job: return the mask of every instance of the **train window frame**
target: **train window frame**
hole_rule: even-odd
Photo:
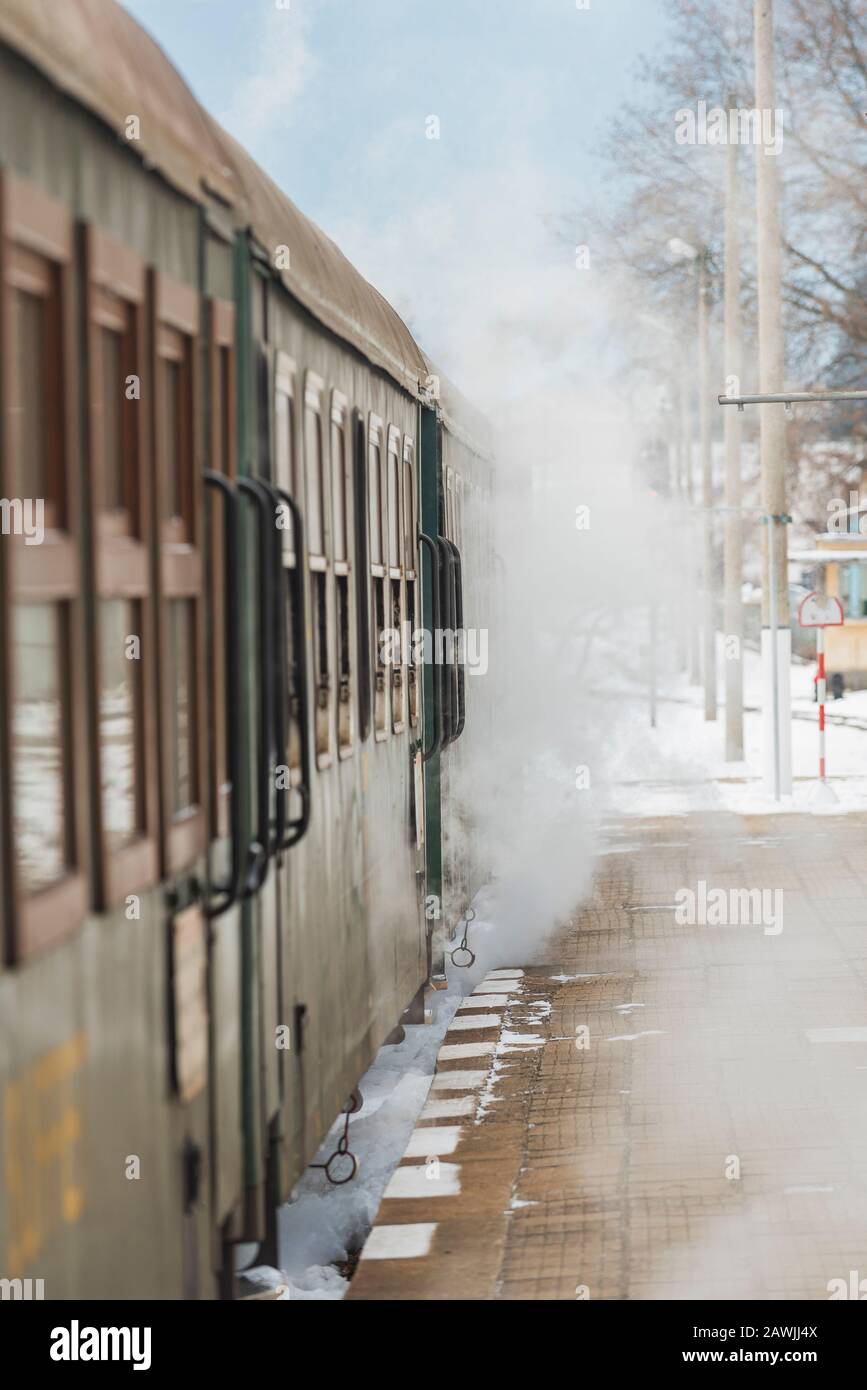
[[[454,492],[454,471],[450,465],[446,469],[445,528],[445,534],[450,540],[456,541],[455,531]]]
[[[341,392],[332,388],[330,407],[329,451],[332,511],[332,557],[334,584],[336,658],[336,730],[338,759],[344,760],[352,756],[355,743],[356,633],[356,599],[354,573],[355,502],[353,480],[353,442],[350,436],[351,422],[348,398]],[[337,516],[342,511],[343,557],[337,557]],[[337,458],[334,446],[335,431],[339,432],[341,439],[341,459]]]
[[[369,559],[371,602],[370,640],[372,645],[372,664],[374,691],[373,710],[373,732],[376,743],[389,738],[390,728],[388,715],[387,682],[382,650],[382,638],[386,620],[385,587],[387,580],[387,530],[384,516],[386,491],[384,420],[371,411],[368,416],[367,441],[367,495],[365,502],[368,517]],[[373,534],[371,522],[374,514],[377,518],[380,560],[374,560]],[[378,463],[374,480],[373,450],[378,451]]]
[[[386,460],[386,560],[390,602],[387,606],[387,616],[390,628],[396,639],[392,641],[391,690],[391,720],[393,733],[402,733],[406,728],[406,670],[403,627],[405,608],[403,543],[403,455],[401,443],[401,432],[398,427],[390,424],[387,435]],[[392,538],[392,527],[397,528]],[[394,556],[391,548],[394,538]],[[391,563],[396,555],[397,563]]]
[[[274,376],[272,398],[272,406],[274,418],[274,483],[288,492],[303,511],[303,493],[298,444],[298,418],[296,385],[297,369],[295,360],[280,348],[274,355]],[[278,446],[278,399],[288,401],[288,434],[289,458],[285,468]],[[294,568],[296,561],[293,530],[290,525],[282,531],[284,562],[288,567]]]
[[[153,508],[157,557],[157,620],[159,665],[161,845],[164,877],[174,876],[189,868],[206,847],[207,772],[205,731],[204,570],[202,553],[203,521],[199,429],[200,296],[195,288],[160,271],[151,270],[151,317],[154,393],[154,499]],[[169,609],[176,602],[192,605],[189,681],[193,717],[188,746],[194,763],[195,798],[177,811],[169,806],[175,771],[170,733],[175,702],[173,696]],[[183,400],[179,395],[179,435],[172,447],[177,460],[186,452],[185,477],[180,480],[182,505],[187,514],[168,513],[166,506],[166,480],[165,431],[155,425],[165,417],[161,360],[182,361]]]
[[[401,465],[402,469],[403,497],[401,509],[406,618],[410,625],[410,642],[404,653],[407,676],[407,716],[410,727],[415,729],[419,727],[421,698],[418,666],[414,659],[415,636],[420,626],[420,587],[418,569],[418,497],[414,438],[404,435]]]
[[[355,643],[357,682],[357,726],[359,743],[369,740],[373,722],[370,616],[371,584],[369,568],[367,448],[368,440],[366,417],[363,410],[355,406],[351,418],[352,442],[352,502],[355,521],[353,542],[356,566],[355,599]]]
[[[307,577],[310,593],[309,610],[312,639],[312,675],[314,686],[314,750],[317,769],[324,770],[332,764],[334,752],[334,600],[332,595],[330,458],[324,423],[323,400],[327,387],[322,377],[308,369],[304,377],[302,444],[306,531]],[[321,550],[314,549],[311,522],[310,464],[308,454],[308,420],[311,416],[317,420],[319,445],[318,460]]]
[[[90,892],[89,831],[89,788],[82,627],[81,569],[78,548],[80,530],[81,462],[78,445],[78,389],[74,291],[75,229],[71,210],[30,183],[4,171],[0,175],[0,330],[2,337],[0,391],[4,404],[0,426],[0,495],[10,497],[9,437],[14,350],[12,302],[15,292],[42,294],[51,301],[57,380],[53,379],[46,353],[43,384],[53,420],[46,474],[54,495],[44,498],[44,536],[41,544],[27,545],[25,535],[5,534],[0,545],[0,804],[0,867],[4,886],[0,913],[5,961],[20,964],[77,932],[87,914]],[[52,606],[57,612],[59,713],[58,724],[61,752],[63,873],[56,881],[30,891],[22,884],[15,844],[12,721],[14,674],[11,636],[13,607],[29,603]]]
[[[90,472],[89,515],[93,562],[93,633],[88,654],[94,698],[91,782],[96,851],[95,876],[99,905],[107,911],[122,904],[128,895],[150,888],[159,878],[159,840],[156,714],[154,702],[154,623],[151,552],[150,460],[148,450],[147,406],[140,397],[124,396],[120,426],[123,461],[122,484],[125,506],[122,511],[106,508],[101,480],[104,474],[101,332],[108,322],[121,324],[125,317],[123,380],[146,377],[147,270],[143,261],[131,249],[91,224],[85,228],[86,361],[87,365],[87,461]],[[120,846],[111,844],[105,824],[102,783],[107,747],[103,738],[98,702],[102,690],[101,643],[103,603],[127,602],[136,612],[139,641],[139,654],[125,654],[134,675],[134,793],[137,827],[128,842]]]
[[[228,774],[226,687],[227,652],[224,595],[224,533],[221,505],[211,509],[207,538],[209,640],[207,645],[210,710],[208,721],[208,759],[209,831],[212,839],[226,838],[230,832],[232,786]],[[237,449],[236,312],[234,302],[210,296],[207,307],[208,334],[207,347],[208,394],[208,466],[231,482],[237,479]]]
[[[273,428],[273,463],[275,484],[289,493],[304,516],[305,512],[303,480],[303,469],[300,463],[299,432],[303,425],[299,424],[298,395],[296,386],[298,371],[295,359],[281,348],[274,354],[274,374],[272,394]],[[288,702],[286,730],[287,742],[285,753],[291,787],[299,787],[303,778],[301,707],[302,692],[288,688]],[[293,649],[294,626],[292,608],[292,582],[290,576],[298,564],[292,520],[288,518],[281,532],[281,553],[284,583],[289,587],[286,606],[287,629],[286,633],[287,679],[291,682],[295,668]],[[283,458],[279,445],[278,410],[281,399],[288,401],[287,459]]]

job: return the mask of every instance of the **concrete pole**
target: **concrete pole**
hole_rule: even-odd
[[[709,356],[709,309],[710,287],[708,281],[706,255],[702,253],[698,263],[698,317],[699,405],[704,547],[703,663],[705,708],[705,721],[714,721],[717,717],[716,638],[716,614],[714,572],[713,527],[713,483],[710,409],[712,401]]]
[[[692,461],[691,416],[688,385],[689,377],[689,354],[684,353],[681,366],[680,387],[680,400],[681,436],[683,449],[684,493],[687,504],[691,506],[694,501],[694,490]]]
[[[728,407],[724,417],[725,471],[724,598],[726,716],[725,755],[727,761],[741,761],[743,757],[743,632],[742,569],[743,555],[741,459],[742,429],[742,411]],[[735,392],[741,390],[742,348],[738,178],[738,145],[730,140],[726,154],[724,338],[726,391],[731,389],[732,378],[736,378]],[[736,107],[736,98],[729,97],[729,109]]]
[[[763,527],[762,661],[764,773],[767,784],[773,785],[775,763],[779,768],[780,794],[791,795],[791,699],[790,688],[791,642],[788,600],[787,533],[785,524],[770,522]],[[756,147],[757,271],[760,393],[780,393],[784,386],[784,351],[781,292],[781,244],[777,159],[759,143]],[[777,517],[786,513],[785,478],[786,447],[784,406],[778,403],[760,407],[760,442],[762,511]],[[773,0],[754,0],[755,104],[759,112],[775,112]],[[771,623],[769,555],[773,555],[776,605],[775,624]],[[779,747],[774,749],[774,726],[778,729]],[[772,685],[776,667],[777,689]]]
[[[692,450],[692,414],[689,397],[689,382],[691,378],[689,367],[689,355],[685,351],[682,363],[680,386],[681,428],[687,520],[686,541],[687,596],[684,613],[689,627],[689,656],[690,684],[695,685],[699,684],[701,676],[699,613],[696,596],[698,577],[695,549],[695,514],[692,509],[695,501]]]
[[[651,728],[656,728],[657,722],[657,645],[658,641],[657,624],[657,607],[655,599],[651,597],[649,617],[649,648],[650,724]]]
[[[679,443],[679,413],[676,377],[666,382],[665,390],[666,394],[663,418],[664,425],[663,438],[667,468],[670,501],[675,516],[681,505],[681,465]],[[685,642],[675,600],[677,586],[674,582],[669,596],[669,584],[665,585],[663,602],[659,616],[664,634],[663,644],[668,639],[670,625],[670,644],[672,648],[672,658],[677,669],[681,650],[685,650]]]
[[[677,552],[683,532],[681,522],[686,506],[686,485],[681,394],[683,390],[683,383],[676,372],[673,379],[671,422],[671,435],[676,477],[675,496],[676,504],[675,519],[673,525],[673,554]],[[684,558],[681,550],[677,564],[672,568],[671,577],[672,594],[671,611],[675,639],[676,661],[678,671],[688,670],[688,626],[685,621],[682,601],[683,585],[681,575],[685,575]]]

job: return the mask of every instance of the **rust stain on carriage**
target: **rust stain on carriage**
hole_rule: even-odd
[[[78,1224],[84,1207],[84,1192],[80,1151],[83,1135],[81,1077],[87,1049],[85,1032],[79,1030],[70,1039],[36,1058],[17,1078],[6,1083],[3,1096],[4,1182],[9,1231],[4,1273],[15,1279],[34,1263],[50,1238],[63,1226]]]

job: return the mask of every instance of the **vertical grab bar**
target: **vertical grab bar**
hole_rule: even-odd
[[[440,570],[442,589],[441,605],[443,633],[448,632],[452,635],[452,660],[447,671],[442,675],[443,701],[443,724],[442,747],[448,746],[454,740],[457,717],[457,700],[458,696],[454,646],[455,592],[454,576],[455,562],[450,540],[440,534],[437,538],[441,559]],[[444,697],[447,688],[449,698]]]
[[[456,631],[460,633],[464,659],[466,650],[466,636],[464,632],[462,560],[459,549],[454,542],[450,542],[454,558],[454,597]],[[452,740],[457,741],[464,729],[466,718],[466,686],[465,659],[458,660],[456,653],[457,695],[458,717]]]
[[[433,662],[432,662],[434,730],[433,741],[429,748],[421,750],[423,762],[429,761],[442,747],[442,673],[440,664],[436,660],[436,636],[441,624],[440,585],[440,568],[439,549],[435,540],[424,533],[419,533],[419,540],[428,552],[430,562],[431,576],[432,616],[433,631],[431,635]]]
[[[257,805],[257,838],[249,843],[247,875],[243,896],[248,897],[258,892],[267,878],[268,863],[276,847],[276,842],[272,842],[270,818],[271,760],[270,742],[273,728],[272,703],[273,680],[264,669],[260,674],[259,705],[260,745],[258,752]],[[238,490],[253,501],[257,514],[261,545],[258,586],[262,665],[268,665],[269,634],[272,630],[271,607],[271,587],[269,581],[269,532],[272,528],[268,498],[258,481],[242,477],[237,484]]]
[[[271,608],[272,629],[270,640],[270,672],[273,682],[271,713],[273,721],[273,741],[276,802],[276,824],[274,828],[273,851],[282,847],[288,820],[288,788],[284,791],[276,786],[276,772],[283,764],[287,743],[287,728],[286,713],[288,706],[284,568],[282,562],[280,536],[277,524],[277,515],[281,502],[279,489],[264,479],[253,479],[269,498],[272,509],[269,556],[263,556],[263,563],[270,559],[273,590]]]
[[[224,559],[223,594],[226,623],[226,649],[225,676],[227,771],[231,787],[230,829],[231,849],[231,865],[227,881],[211,885],[218,898],[209,902],[206,908],[207,916],[213,919],[225,913],[241,896],[244,885],[245,863],[242,843],[241,784],[243,761],[241,754],[241,665],[237,658],[240,621],[240,603],[238,585],[238,498],[234,487],[223,475],[207,469],[204,473],[205,484],[221,492],[224,500]]]

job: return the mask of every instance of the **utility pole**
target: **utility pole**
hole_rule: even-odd
[[[701,675],[699,628],[699,617],[696,599],[697,566],[694,550],[694,528],[693,524],[694,486],[692,451],[692,413],[690,407],[688,383],[690,379],[688,354],[684,352],[682,364],[680,386],[680,409],[684,478],[684,494],[687,507],[686,555],[687,591],[685,614],[689,629],[689,661],[690,683],[694,685],[699,683]]]
[[[681,514],[685,504],[682,443],[682,424],[680,402],[681,383],[675,370],[669,384],[668,407],[666,415],[672,497],[675,503],[677,517]],[[679,671],[686,669],[688,648],[687,631],[682,619],[681,589],[675,567],[671,572],[671,602],[667,605],[671,614],[676,667]]]
[[[679,390],[680,434],[682,451],[683,491],[685,501],[691,507],[694,502],[693,475],[691,449],[691,415],[687,382],[689,367],[688,355],[685,350],[681,360]]]
[[[763,511],[770,518],[763,532],[762,641],[762,712],[765,780],[773,785],[777,768],[780,795],[791,794],[791,631],[789,625],[787,539],[785,524],[775,519],[785,516],[785,415],[781,406],[763,409],[760,419],[761,489]],[[760,391],[765,396],[783,391],[784,354],[781,294],[781,245],[777,157],[767,154],[762,143],[756,144],[757,269]],[[755,105],[759,113],[775,111],[773,0],[754,0]],[[771,564],[776,613],[770,612]]]
[[[726,713],[725,756],[728,761],[743,761],[743,630],[742,569],[743,559],[741,453],[742,438],[741,411],[733,410],[724,416],[725,465],[724,600]],[[726,153],[724,337],[726,390],[739,392],[742,367],[742,326],[741,322],[738,169],[738,144],[730,139]],[[730,110],[736,107],[736,99],[732,94],[727,101]],[[733,639],[733,652],[728,649],[729,639]]]
[[[713,484],[710,412],[711,396],[709,353],[709,306],[710,290],[707,271],[707,252],[702,250],[698,258],[698,344],[699,366],[699,406],[702,494],[704,513],[704,595],[703,648],[705,720],[712,721],[717,719],[716,646],[716,615],[714,573],[713,524]]]

